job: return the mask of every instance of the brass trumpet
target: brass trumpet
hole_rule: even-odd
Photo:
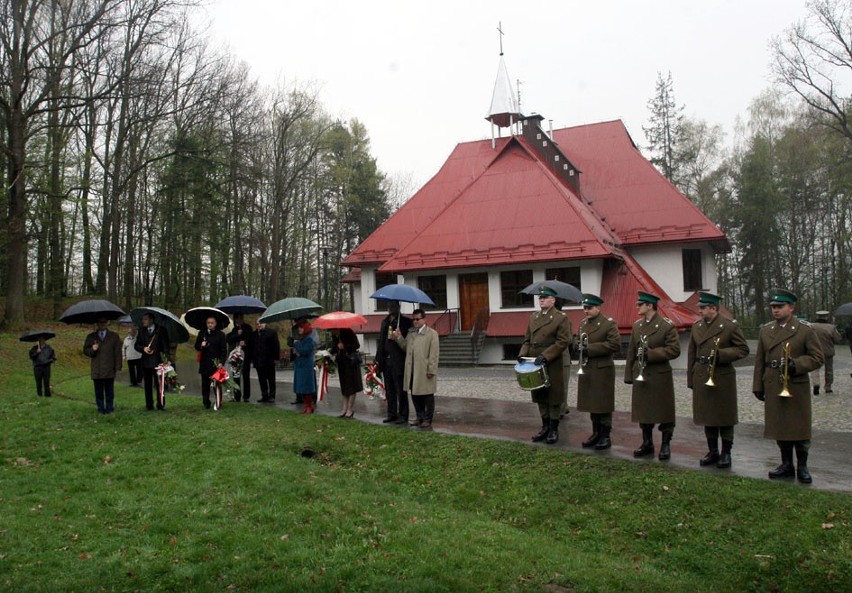
[[[783,367],[781,374],[782,390],[779,394],[780,397],[793,397],[789,389],[789,361],[791,357],[791,346],[790,342],[786,342],[783,349],[783,356],[781,360]]]
[[[637,359],[639,366],[639,372],[634,381],[645,382],[643,374],[647,364],[647,352],[648,344],[647,337],[641,334],[640,339],[640,347]]]
[[[705,382],[705,386],[711,387],[715,387],[716,385],[713,379],[718,355],[718,349],[720,342],[720,338],[716,338],[714,343],[714,347],[710,354],[710,361],[708,364],[708,373],[709,377],[707,381]]]
[[[589,342],[589,337],[587,333],[583,332],[579,334],[579,352],[578,359],[579,369],[576,375],[583,375],[584,373],[583,367],[587,366],[588,360],[588,356],[584,359],[583,355],[584,351],[588,346]]]

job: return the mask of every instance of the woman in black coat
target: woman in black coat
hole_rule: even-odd
[[[226,338],[223,332],[217,328],[217,320],[213,317],[209,317],[206,321],[207,328],[199,332],[194,348],[200,353],[199,360],[199,373],[201,377],[201,388],[204,407],[208,410],[211,406],[210,396],[211,388],[211,381],[210,377],[217,369],[223,366],[227,352]]]
[[[361,372],[361,360],[359,352],[360,344],[353,330],[344,327],[333,334],[333,341],[331,352],[335,357],[343,400],[342,418],[352,418],[354,414],[354,407],[356,394],[363,390],[363,382]]]

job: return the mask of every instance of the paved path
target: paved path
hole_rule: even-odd
[[[636,463],[666,463],[699,471],[767,479],[766,473],[780,462],[778,449],[774,441],[763,439],[763,405],[751,395],[752,366],[738,368],[740,424],[736,428],[732,469],[699,468],[698,461],[706,451],[706,442],[702,428],[694,425],[691,419],[691,391],[686,388],[685,371],[675,371],[677,426],[672,444],[672,458],[668,463],[654,460],[633,460],[632,451],[641,441],[639,426],[630,421],[630,387],[621,381],[623,367],[617,367],[616,396],[612,449],[604,452],[589,451],[579,446],[592,430],[588,414],[576,412],[576,364],[569,387],[569,405],[571,410],[560,426],[560,442],[552,447],[587,454],[628,459]],[[537,446],[529,442],[529,438],[540,426],[536,405],[531,403],[528,393],[518,389],[512,368],[502,367],[440,368],[434,427],[435,431],[487,438],[514,440]],[[814,479],[813,488],[852,492],[852,357],[847,346],[841,346],[835,361],[834,393],[813,398],[814,430],[809,466]],[[359,395],[356,404],[356,419],[380,425],[384,415],[384,402]],[[295,409],[287,403],[292,399],[292,370],[278,372],[279,389],[276,407]],[[341,408],[336,379],[331,377],[329,397],[318,406],[318,414],[336,416]],[[660,434],[655,431],[655,443],[659,448]],[[253,392],[255,399],[259,391],[255,385]]]

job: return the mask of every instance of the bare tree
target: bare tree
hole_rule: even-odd
[[[798,96],[817,113],[823,115],[817,121],[836,130],[852,141],[852,128],[849,121],[850,97],[852,81],[852,0],[817,0],[808,3],[808,15],[805,20],[794,25],[773,42],[774,68],[778,81]]]

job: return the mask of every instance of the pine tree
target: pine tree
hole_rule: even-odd
[[[651,126],[642,128],[648,141],[648,147],[653,155],[650,161],[656,165],[667,179],[676,183],[680,163],[678,157],[678,144],[682,136],[683,114],[684,106],[678,107],[675,99],[671,71],[665,79],[659,71],[654,98],[649,100],[648,107],[651,113],[649,120]]]

